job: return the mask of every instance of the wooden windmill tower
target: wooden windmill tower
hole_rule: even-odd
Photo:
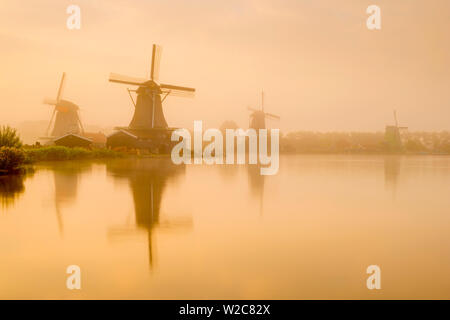
[[[385,133],[385,141],[387,146],[389,150],[394,151],[400,151],[403,147],[402,137],[402,133],[408,130],[408,127],[401,127],[398,125],[397,114],[395,109],[394,111],[394,117],[395,125],[390,125],[386,126]]]
[[[155,138],[155,131],[168,130],[169,128],[162,109],[162,102],[166,99],[168,95],[183,96],[193,96],[195,92],[194,88],[185,87],[167,84],[159,83],[159,71],[161,54],[162,48],[154,44],[153,46],[150,72],[149,79],[131,77],[113,73],[110,74],[109,81],[112,82],[136,86],[139,87],[135,90],[127,89],[135,109],[133,117],[128,127],[118,127],[117,129],[121,130],[135,137],[140,140],[150,139]],[[137,96],[136,102],[132,97],[131,92],[136,92]]]
[[[63,72],[61,80],[60,85],[57,92],[56,99],[46,98],[44,99],[43,103],[49,105],[54,106],[52,115],[48,126],[46,132],[46,136],[51,139],[62,136],[68,134],[82,134],[84,131],[78,112],[79,112],[79,107],[75,104],[67,100],[62,99],[62,96],[65,84],[65,78],[66,74]],[[53,126],[53,128],[49,137],[49,131]]]
[[[262,90],[261,95],[261,108],[260,110],[249,107],[247,109],[253,112],[250,115],[250,122],[249,127],[256,130],[263,129],[267,128],[266,127],[266,118],[279,120],[280,118],[279,116],[274,114],[268,113],[264,111],[264,93]]]

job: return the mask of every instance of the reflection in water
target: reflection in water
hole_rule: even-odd
[[[17,174],[0,176],[0,202],[2,209],[10,206],[18,199],[20,195],[24,193],[25,189],[24,182],[28,177],[32,176],[34,172],[32,170],[28,170],[25,174]]]
[[[67,162],[53,163],[51,167],[54,176],[55,192],[54,201],[60,235],[62,236],[64,232],[64,227],[62,213],[62,208],[77,200],[76,199],[80,175],[92,169],[92,163],[80,161],[78,162]]]
[[[400,161],[401,161],[400,157],[396,156],[389,156],[384,158],[384,169],[385,183],[385,187],[392,190],[394,196],[394,198],[396,193],[398,181],[400,173],[400,168],[401,166]]]
[[[265,176],[261,174],[260,169],[260,165],[250,165],[246,168],[248,168],[248,172],[249,184],[252,196],[260,201],[259,202],[259,210],[261,216],[263,213],[263,208],[264,188]]]
[[[225,181],[232,181],[232,180],[237,178],[238,174],[239,171],[236,168],[236,166],[227,164],[223,164],[223,165],[218,166],[219,172],[221,176],[221,178]]]
[[[160,210],[164,191],[169,180],[185,173],[185,166],[174,165],[170,159],[154,159],[147,161],[132,159],[128,159],[120,161],[115,161],[107,163],[107,171],[116,179],[125,179],[129,181],[134,204],[136,228],[146,230],[148,239],[149,264],[151,269],[153,265],[153,245],[152,232],[155,227],[162,226],[160,219]],[[136,229],[123,228],[111,228],[110,236],[125,235],[130,232],[135,233]],[[179,221],[175,223],[172,222],[165,225],[170,228],[176,226],[190,226],[192,221]]]
[[[92,164],[92,170],[84,172],[90,165],[62,163],[37,164],[35,174],[23,183],[1,184],[0,195],[21,194],[10,207],[0,209],[0,299],[255,299],[450,299],[450,260],[443,252],[450,251],[450,198],[446,195],[450,185],[450,156],[379,156],[293,155],[284,157],[277,176],[262,177],[257,166],[236,166],[222,170],[222,166],[173,166],[169,159],[114,159]],[[69,264],[78,264],[88,276],[88,284],[78,293],[68,292],[65,285],[65,270]],[[385,276],[386,288],[376,293],[366,289],[366,268],[374,263],[389,272]],[[178,217],[187,217],[185,208],[191,208],[196,228],[177,228]],[[58,233],[55,217],[55,205],[60,208],[64,219],[64,240]],[[259,204],[264,211],[263,219],[256,213]],[[398,196],[392,201],[392,190],[396,189]],[[224,179],[226,173],[233,173],[233,178]]]

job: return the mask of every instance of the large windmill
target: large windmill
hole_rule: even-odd
[[[162,103],[168,95],[191,96],[196,92],[194,88],[185,87],[167,84],[159,83],[159,71],[162,47],[153,44],[151,66],[149,79],[131,77],[112,73],[110,74],[109,81],[119,83],[138,86],[137,90],[128,90],[134,106],[135,110],[133,117],[129,125],[125,130],[130,129],[143,130],[169,128],[162,109]],[[137,96],[136,102],[133,99],[130,92],[136,92]]]
[[[66,74],[63,72],[59,88],[57,92],[56,99],[45,98],[43,102],[49,105],[54,106],[52,115],[48,126],[46,132],[46,136],[51,138],[55,138],[60,137],[67,134],[83,134],[84,130],[78,113],[80,108],[75,104],[67,100],[62,99],[63,92],[65,83],[65,78]],[[49,137],[50,130],[53,126],[53,128]]]
[[[279,120],[280,118],[279,116],[274,114],[268,113],[264,111],[264,93],[262,90],[261,95],[261,109],[256,109],[249,107],[247,109],[253,112],[250,115],[250,125],[249,123],[250,128],[257,130],[266,128],[266,118]]]

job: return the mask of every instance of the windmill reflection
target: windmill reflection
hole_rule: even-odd
[[[265,180],[265,176],[260,174],[260,170],[261,166],[259,165],[250,165],[246,168],[248,168],[248,172],[249,184],[250,190],[253,197],[258,199],[259,203],[259,212],[262,217],[263,211],[264,188]]]
[[[164,223],[160,221],[160,212],[163,195],[169,180],[177,177],[185,172],[185,167],[175,165],[168,159],[127,159],[114,161],[107,164],[107,171],[116,179],[121,180],[123,179],[128,180],[134,202],[135,226],[131,227],[125,226],[110,228],[109,235],[112,239],[123,236],[133,235],[140,230],[145,230],[147,234],[148,244],[149,265],[152,269],[154,262],[154,241],[153,232],[156,227],[160,228],[163,227],[171,228],[176,227],[189,227],[193,224],[191,220],[181,220]]]
[[[398,182],[400,174],[401,164],[401,160],[399,156],[388,156],[384,158],[384,170],[385,182],[385,186],[387,189],[391,189],[393,193],[394,198],[395,196]]]
[[[75,161],[71,162],[52,163],[51,167],[54,178],[54,198],[55,208],[60,235],[63,236],[64,232],[64,227],[62,209],[66,207],[76,200],[80,176],[92,168],[92,162]]]

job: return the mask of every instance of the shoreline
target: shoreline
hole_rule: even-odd
[[[58,146],[40,147],[25,147],[18,149],[24,156],[22,162],[16,167],[8,169],[0,169],[0,176],[27,174],[32,169],[35,164],[68,162],[79,161],[101,161],[115,159],[133,158],[136,159],[157,159],[170,158],[172,154],[164,154],[142,153],[136,150],[126,152],[122,151],[117,151],[104,148],[93,149],[75,148],[62,147]],[[343,156],[422,156],[450,156],[450,153],[422,152],[381,152],[369,151],[329,152],[325,151],[321,152],[292,152],[280,151],[279,156],[312,156],[316,155]]]

